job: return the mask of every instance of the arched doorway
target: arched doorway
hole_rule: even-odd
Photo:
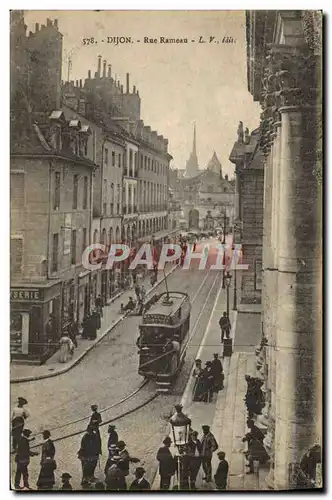
[[[111,246],[113,242],[113,228],[110,228],[109,231],[109,246]]]
[[[131,239],[132,243],[135,241],[136,237],[136,228],[135,224],[133,224],[131,232]]]
[[[107,240],[106,229],[104,228],[102,232],[101,244],[105,245],[106,247],[107,243]]]
[[[189,213],[189,229],[198,229],[199,227],[199,213],[197,209],[191,209]]]

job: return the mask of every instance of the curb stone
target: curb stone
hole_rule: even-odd
[[[10,380],[10,384],[22,383],[45,379],[54,377],[66,373],[80,363],[83,358],[96,346],[103,340],[105,336],[109,334],[114,328],[128,316],[129,311],[118,318],[94,343],[87,347],[85,351],[80,354],[73,362],[65,367],[48,374],[26,377],[18,378]],[[165,280],[165,276],[155,283],[155,285],[146,293],[146,297],[157,287]],[[109,304],[113,302],[122,295],[123,291],[114,297],[109,301]],[[166,275],[166,277],[170,275],[179,265],[175,265]]]

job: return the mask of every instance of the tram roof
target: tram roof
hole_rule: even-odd
[[[152,304],[150,308],[146,312],[143,316],[160,315],[169,316],[175,313],[181,306],[185,300],[189,296],[185,293],[179,292],[169,292],[169,303],[166,302],[167,297],[167,293],[161,295],[161,296],[156,303]]]

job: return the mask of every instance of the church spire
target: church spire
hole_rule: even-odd
[[[196,122],[194,122],[194,127],[193,142],[193,153],[194,155],[198,154],[196,152]]]

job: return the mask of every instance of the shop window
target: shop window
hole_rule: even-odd
[[[22,331],[23,325],[22,314],[13,310],[10,315],[10,350],[11,354],[22,353]]]

